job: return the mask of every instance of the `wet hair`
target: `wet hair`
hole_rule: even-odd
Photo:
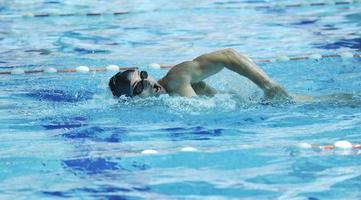
[[[132,75],[135,71],[136,70],[127,70],[123,72],[119,72],[112,77],[109,81],[109,84],[108,84],[111,91],[114,96],[119,97],[123,95],[127,96],[131,96],[131,86],[130,88],[131,83],[131,79]]]

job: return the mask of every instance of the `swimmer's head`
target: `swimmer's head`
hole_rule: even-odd
[[[146,71],[130,70],[126,70],[126,71],[118,73],[111,78],[109,82],[109,87],[112,92],[113,96],[119,97],[123,95],[128,97],[132,97],[136,96],[143,97],[158,96],[167,92],[165,90],[154,78],[150,77]]]

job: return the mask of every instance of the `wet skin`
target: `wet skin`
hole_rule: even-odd
[[[141,97],[158,96],[167,93],[171,95],[175,95],[189,97],[200,95],[213,95],[216,91],[205,83],[203,80],[219,72],[223,69],[226,68],[236,73],[249,79],[264,91],[265,98],[270,99],[286,99],[290,98],[287,92],[277,82],[273,80],[249,58],[231,49],[227,49],[223,50],[217,51],[199,56],[191,61],[186,61],[176,65],[168,71],[168,73],[158,81],[150,76],[146,79],[144,79],[144,90],[137,96]],[[140,73],[141,72],[137,71],[132,75],[131,82],[131,87],[133,87],[141,80]],[[130,89],[134,92],[134,88]]]

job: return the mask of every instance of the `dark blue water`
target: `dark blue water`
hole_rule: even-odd
[[[341,151],[308,150],[297,148],[298,143],[305,142],[317,145],[332,144],[340,139],[360,144],[361,120],[361,77],[360,58],[326,58],[317,60],[258,63],[266,72],[293,94],[311,96],[315,98],[284,104],[264,104],[261,91],[249,81],[229,71],[224,71],[205,81],[222,92],[213,97],[184,98],[166,96],[128,101],[113,99],[106,86],[113,73],[0,75],[0,199],[46,199],[63,198],[86,199],[321,199],[360,199],[360,154],[359,150]],[[360,50],[360,3],[296,8],[281,7],[279,3],[296,4],[292,1],[184,1],[174,2],[158,0],[150,2],[146,1],[25,1],[0,2],[0,71],[8,71],[15,68],[38,69],[46,67],[73,68],[78,66],[101,67],[111,64],[123,66],[137,66],[159,79],[168,71],[147,68],[148,63],[174,64],[214,50],[231,47],[254,58],[273,58],[283,55],[332,54],[346,51],[356,53]],[[25,13],[42,14],[47,13],[70,14],[75,16],[21,17]],[[156,154],[144,154],[144,150],[156,150]],[[84,16],[96,12],[105,14],[100,16]],[[256,6],[275,5],[271,8],[255,8]],[[128,12],[113,16],[110,12]]]

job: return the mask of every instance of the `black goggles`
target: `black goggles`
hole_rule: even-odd
[[[147,79],[148,77],[148,73],[146,71],[142,71],[141,70],[140,75],[141,80],[135,84],[134,88],[133,89],[133,96],[134,96],[138,95],[142,93],[144,89],[144,79]]]

